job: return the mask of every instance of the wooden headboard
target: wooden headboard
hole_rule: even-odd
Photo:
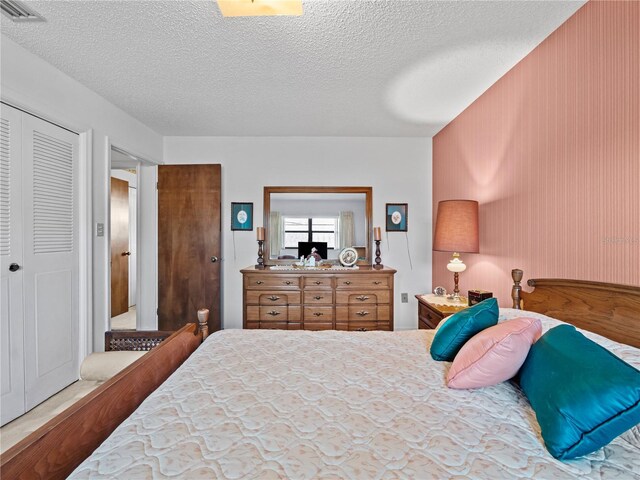
[[[514,269],[512,275],[514,282],[512,290],[513,308],[541,313],[611,339],[618,342],[640,348],[640,287],[587,281],[559,279],[529,279],[527,285],[535,289],[531,292],[524,292],[520,285],[523,275],[522,270]]]

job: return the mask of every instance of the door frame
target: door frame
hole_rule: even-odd
[[[111,309],[110,305],[111,295],[111,271],[109,263],[111,256],[111,245],[110,241],[111,235],[110,229],[111,207],[110,203],[111,195],[111,182],[112,160],[111,156],[112,150],[127,156],[136,164],[136,269],[136,330],[142,330],[140,307],[141,303],[144,307],[141,296],[141,281],[145,276],[142,269],[142,212],[141,203],[146,191],[141,180],[141,166],[156,166],[160,164],[145,157],[136,154],[127,149],[118,146],[111,142],[111,138],[107,136],[105,146],[106,150],[107,166],[108,175],[106,177],[105,181],[107,185],[106,191],[107,219],[105,223],[105,237],[110,240],[106,242],[107,248],[107,254],[105,258],[106,263],[105,267],[106,279],[105,285],[106,289],[106,308],[105,310],[106,318],[103,319],[105,331],[111,330]],[[157,232],[155,235],[157,243]]]
[[[78,134],[78,144],[79,166],[78,170],[79,198],[78,220],[79,224],[79,243],[78,247],[79,263],[79,320],[78,331],[79,335],[78,356],[79,365],[93,350],[93,294],[93,278],[92,211],[93,207],[92,196],[93,154],[93,129],[89,126],[70,123],[61,112],[48,113],[40,112],[14,96],[3,92],[0,101],[7,105],[52,124]]]

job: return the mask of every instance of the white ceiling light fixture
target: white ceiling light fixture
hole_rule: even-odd
[[[0,8],[5,15],[15,22],[42,22],[46,20],[43,17],[25,5],[24,3],[17,0],[0,0]]]
[[[217,0],[218,5],[223,16],[226,17],[251,16],[299,16],[303,14],[302,4],[302,0]]]

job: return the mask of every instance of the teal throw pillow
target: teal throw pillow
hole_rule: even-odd
[[[562,325],[549,330],[533,345],[520,371],[520,385],[535,412],[546,447],[553,457],[564,460],[580,457],[599,449],[627,430],[640,423],[640,371],[622,360],[608,350],[587,338],[570,325]]]
[[[496,298],[490,298],[457,313],[446,319],[446,321],[439,329],[436,333],[431,345],[430,352],[433,359],[439,361],[453,361],[457,353],[468,340],[476,334],[485,329],[497,324],[498,320],[499,310]]]

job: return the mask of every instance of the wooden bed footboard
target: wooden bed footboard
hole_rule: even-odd
[[[514,283],[512,290],[513,308],[537,312],[574,325],[579,328],[593,332],[618,342],[640,348],[640,287],[599,282],[561,279],[529,279],[527,285],[535,289],[531,292],[522,291],[520,284],[523,277],[523,270],[513,269],[512,276]]]
[[[64,479],[105,440],[140,404],[150,394],[183,363],[208,335],[207,319],[209,310],[198,310],[198,324],[187,324],[142,357],[1,455],[0,460],[0,477],[8,479]]]

